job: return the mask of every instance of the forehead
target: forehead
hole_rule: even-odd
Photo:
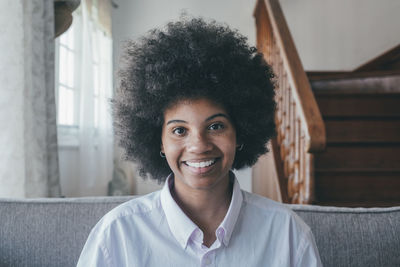
[[[169,106],[164,112],[164,120],[170,119],[174,119],[172,117],[176,116],[193,118],[194,117],[200,117],[198,118],[204,117],[206,118],[213,115],[217,113],[221,113],[228,116],[226,109],[220,104],[214,101],[210,100],[206,98],[201,98],[197,99],[186,99],[180,100]]]

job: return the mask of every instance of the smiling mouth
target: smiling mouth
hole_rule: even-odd
[[[190,167],[197,168],[204,168],[209,167],[213,165],[217,162],[218,158],[216,158],[212,159],[203,161],[191,162],[193,161],[184,161],[184,164]]]

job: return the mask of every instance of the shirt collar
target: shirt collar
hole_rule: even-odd
[[[175,238],[184,249],[186,248],[189,238],[196,228],[198,228],[187,216],[181,209],[172,197],[170,189],[173,185],[174,178],[172,172],[167,178],[164,186],[161,192],[160,199],[161,197],[161,204],[165,214],[170,229],[172,233]]]
[[[169,227],[173,235],[180,245],[185,249],[190,238],[193,233],[199,227],[191,221],[178,205],[173,198],[170,191],[174,181],[173,174],[170,174],[167,178],[160,195],[162,207],[166,217]],[[235,225],[239,215],[243,199],[239,184],[234,174],[230,171],[230,176],[234,183],[232,197],[228,211],[224,219],[216,231],[217,237],[220,229],[223,229],[223,243],[227,246],[231,237]]]
[[[230,172],[230,176],[234,183],[233,186],[233,190],[231,202],[228,210],[226,215],[224,219],[220,225],[217,229],[217,233],[215,234],[218,234],[219,229],[223,228],[223,234],[224,232],[223,238],[223,242],[227,247],[239,215],[243,200],[243,197],[240,188],[240,186],[233,172]]]

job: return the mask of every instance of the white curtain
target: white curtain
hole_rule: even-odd
[[[80,39],[82,51],[79,65],[81,69],[79,78],[80,86],[79,121],[79,188],[81,196],[88,195],[107,195],[108,182],[112,179],[113,163],[113,137],[110,102],[112,95],[112,39],[98,21],[96,6],[88,6],[92,1],[82,1],[80,11],[74,17],[80,24],[82,30]],[[105,15],[111,16],[102,12]]]
[[[0,136],[0,197],[36,197],[59,196],[60,192],[57,146],[56,116],[54,86],[54,16],[53,1],[31,0],[1,0],[0,5],[0,52],[0,123],[1,127]]]

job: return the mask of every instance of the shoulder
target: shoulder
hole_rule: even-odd
[[[79,261],[78,266],[121,266],[117,263],[111,264],[114,260],[124,258],[119,254],[124,252],[127,247],[136,248],[136,252],[140,251],[138,245],[143,243],[142,237],[143,233],[149,233],[149,228],[154,228],[154,224],[159,222],[163,215],[160,208],[159,191],[140,197],[135,198],[124,203],[113,209],[101,218],[91,231],[83,249]]]
[[[256,233],[258,238],[263,235],[265,240],[269,240],[271,245],[273,242],[280,253],[287,253],[286,257],[291,261],[293,266],[321,266],[318,252],[313,235],[309,226],[293,211],[286,205],[257,195],[242,191],[243,195],[243,202],[242,210],[244,220],[250,229],[257,229]]]
[[[295,214],[288,208],[283,204],[275,201],[268,198],[264,197],[251,193],[242,190],[243,200],[246,206],[250,208],[258,209],[261,212],[265,212],[270,213],[270,212],[283,214],[287,215],[291,215]]]
[[[127,219],[130,220],[136,218],[136,220],[147,217],[150,214],[154,212],[159,212],[161,206],[160,201],[160,190],[152,193],[132,199],[128,201],[121,204],[113,209],[103,216],[93,229],[92,231],[99,232],[103,232],[107,229],[117,224],[122,222]]]
[[[310,231],[310,229],[302,219],[293,211],[284,204],[275,201],[261,196],[244,191],[242,191],[244,204],[244,209],[251,215],[259,217],[266,217],[268,221],[274,222],[278,223],[282,225],[286,225],[292,228],[293,227],[299,231],[305,233]]]

